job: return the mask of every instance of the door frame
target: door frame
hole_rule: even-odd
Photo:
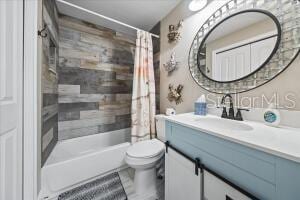
[[[41,40],[38,36],[38,30],[41,26],[39,22],[41,18],[42,12],[41,6],[43,1],[39,0],[32,0],[30,1],[24,0],[24,31],[23,52],[24,56],[23,93],[24,97],[23,108],[23,200],[37,200],[40,189],[41,153],[41,86],[41,58],[40,54]]]

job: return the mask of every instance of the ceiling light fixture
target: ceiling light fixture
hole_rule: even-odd
[[[198,11],[204,8],[207,4],[207,0],[192,0],[189,4],[189,10],[194,11]]]

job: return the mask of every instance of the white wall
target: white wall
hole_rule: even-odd
[[[210,94],[209,97],[213,99],[212,93],[206,91],[196,84],[189,72],[188,60],[189,50],[194,37],[198,30],[207,19],[209,17],[220,7],[226,3],[226,1],[219,1],[215,0],[209,4],[206,8],[199,12],[187,17],[187,7],[188,3],[184,1],[180,4],[161,21],[161,49],[160,80],[160,93],[161,91],[160,104],[161,112],[164,113],[167,107],[175,107],[178,113],[189,112],[193,111],[194,102],[200,94]],[[246,106],[248,101],[245,97],[251,97],[254,102],[254,107],[267,107],[266,101],[261,102],[264,99],[263,94],[269,101],[274,94],[278,94],[279,98],[278,104],[286,109],[296,110],[300,110],[300,86],[299,82],[300,68],[299,66],[300,62],[299,56],[290,67],[277,77],[268,83],[251,91],[240,94],[239,98]],[[167,100],[168,88],[169,83],[176,85],[179,84],[184,84],[183,95],[183,103],[176,105],[175,103],[171,103]],[[180,19],[184,19],[183,26],[180,30],[182,38],[177,44],[175,43],[169,44],[167,36],[168,32],[168,26],[171,24],[177,24]],[[168,76],[162,65],[169,60],[172,51],[174,51],[176,55],[176,59],[180,62],[179,69],[170,76]],[[294,107],[290,101],[283,99],[288,98],[296,102]],[[223,95],[219,95],[214,98],[219,98]],[[289,94],[289,96],[285,98],[285,96]]]

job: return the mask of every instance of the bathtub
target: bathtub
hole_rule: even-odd
[[[121,169],[123,167],[127,167],[124,161],[126,150],[130,145],[129,141],[130,137],[130,129],[124,129],[116,131],[108,132],[94,135],[81,137],[67,140],[59,141],[51,153],[48,159],[42,169],[42,187],[41,194],[42,198],[46,197],[50,198],[59,194],[73,187],[115,170]]]

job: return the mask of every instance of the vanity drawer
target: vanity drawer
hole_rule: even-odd
[[[275,178],[276,168],[275,159],[273,156],[227,141],[183,126],[168,122],[167,125],[167,140],[174,146],[193,158],[199,157],[202,163],[222,176],[233,183],[239,186],[250,193],[262,199],[275,199],[276,189]]]

